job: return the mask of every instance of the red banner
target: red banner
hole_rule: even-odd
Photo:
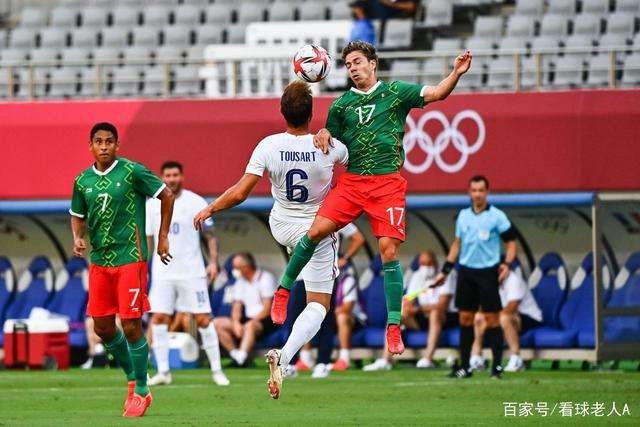
[[[469,176],[480,173],[488,176],[495,191],[513,191],[636,190],[640,188],[640,168],[637,161],[640,141],[640,90],[600,90],[518,94],[476,94],[454,95],[444,101],[413,112],[408,120],[405,141],[407,160],[403,169],[411,193],[447,193],[464,191]],[[0,104],[0,134],[5,160],[0,171],[0,199],[37,198],[69,198],[74,176],[93,162],[88,150],[89,130],[94,122],[112,121],[121,132],[121,154],[157,170],[163,161],[171,159],[183,162],[189,189],[207,195],[219,194],[240,177],[253,148],[261,138],[283,130],[284,124],[279,112],[279,99],[246,99],[242,100],[117,101],[77,101]],[[323,125],[331,98],[318,98],[315,104],[314,131]],[[263,181],[256,194],[268,194],[269,186]]]

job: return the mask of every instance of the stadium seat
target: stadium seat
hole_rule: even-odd
[[[609,0],[582,0],[582,9],[583,13],[588,13],[604,15],[609,11]]]
[[[85,48],[94,48],[97,44],[97,35],[96,31],[92,28],[88,27],[82,27],[73,30],[71,34],[71,46]]]
[[[77,92],[77,68],[68,67],[67,67],[53,69],[50,76],[50,87],[48,97],[53,98],[69,98],[75,96]]]
[[[161,5],[153,5],[143,9],[142,13],[144,25],[152,27],[162,27],[168,24],[170,15],[170,10],[167,6]]]
[[[582,84],[583,70],[584,64],[580,57],[575,55],[568,55],[558,58],[554,61],[555,67],[555,77],[552,86],[565,88],[568,87],[576,87]]]
[[[170,63],[174,64],[184,59],[184,53],[185,47],[181,47],[180,45],[165,45],[160,47],[156,50],[154,55],[157,63]]]
[[[67,46],[68,39],[68,35],[66,29],[52,27],[48,27],[41,30],[39,34],[40,42],[40,47],[45,48],[52,48],[61,49]]]
[[[211,5],[206,9],[205,14],[206,24],[227,24],[231,22],[233,8],[228,5],[216,3]]]
[[[540,36],[533,39],[531,43],[531,50],[534,52],[549,50],[557,49],[560,43],[560,39],[556,37],[552,36]]]
[[[9,306],[6,313],[6,319],[24,319],[28,318],[32,308],[37,307],[45,308],[54,291],[54,274],[49,260],[41,255],[33,259],[26,270],[18,279],[15,298]]]
[[[0,51],[6,47],[8,37],[8,33],[6,30],[2,29],[0,29]]]
[[[30,63],[35,64],[44,64],[50,66],[56,65],[59,56],[59,52],[55,49],[49,48],[39,48],[37,49],[32,49],[29,54],[29,59]]]
[[[167,26],[163,29],[162,34],[163,45],[174,46],[187,46],[191,44],[192,38],[192,32],[190,27],[185,25],[173,25],[171,26]],[[204,26],[201,28],[210,28],[205,26]]]
[[[500,58],[493,60],[489,64],[487,86],[493,89],[514,88],[515,74],[514,59],[511,57],[500,57]]]
[[[326,3],[319,1],[314,2],[308,2],[303,4],[299,9],[299,20],[324,20],[326,16]]]
[[[387,21],[384,39],[380,45],[380,49],[407,49],[411,46],[413,23],[411,20],[392,19]]]
[[[246,25],[241,23],[237,24],[228,25],[225,30],[226,36],[226,42],[234,44],[244,44],[245,40]]]
[[[140,23],[140,13],[137,7],[125,5],[121,5],[114,8],[111,13],[112,25],[113,27],[130,28],[135,26]]]
[[[544,0],[518,0],[516,4],[515,15],[528,16],[537,17],[543,14],[545,4]]]
[[[396,60],[392,62],[390,72],[390,80],[401,80],[414,83],[420,83],[420,71],[419,62],[416,60]]]
[[[164,95],[165,91],[165,71],[164,67],[156,66],[151,67],[146,67],[144,71],[142,95],[149,97],[156,97]],[[176,61],[182,58],[175,58]]]
[[[474,37],[485,38],[493,40],[497,39],[502,35],[503,23],[502,17],[496,16],[478,16],[474,23],[474,31],[473,33]]]
[[[615,50],[617,58],[619,59],[623,56],[625,51],[627,47],[627,36],[620,34],[615,34],[607,33],[600,37],[598,41],[599,54],[609,55],[610,50]]]
[[[62,51],[61,56],[61,62],[68,66],[70,62],[76,65],[81,65],[85,66],[88,65],[89,57],[91,51],[89,49],[81,47],[71,47]],[[72,67],[77,68],[78,67]]]
[[[47,25],[48,15],[46,8],[28,7],[23,9],[20,16],[20,27],[27,28],[38,28]]]
[[[9,63],[23,62],[27,57],[29,52],[27,49],[17,48],[8,48],[0,50],[0,58],[4,64]]]
[[[566,299],[567,283],[567,274],[564,262],[559,254],[551,252],[544,255],[539,261],[538,265],[531,274],[528,281],[529,287],[537,303],[543,314],[542,328],[553,329],[559,328],[560,324],[559,316],[560,310]],[[539,328],[535,328],[522,335],[521,342],[529,342],[533,343],[534,335]]]
[[[494,44],[496,40],[486,37],[474,36],[466,39],[463,45],[464,48],[472,51],[474,55],[475,68],[481,68],[488,64],[494,52]]]
[[[507,24],[507,30],[506,32],[507,36],[516,37],[531,37],[534,35],[535,25],[535,18],[528,16],[522,16],[517,15],[509,17]]]
[[[222,43],[223,38],[223,34],[221,28],[216,26],[208,25],[206,26],[202,26],[196,29],[196,43],[199,45],[217,44]]]
[[[576,16],[573,22],[573,35],[582,35],[591,37],[592,39],[599,35],[601,30],[601,18],[599,15],[589,14],[585,14],[583,13]]]
[[[183,0],[183,2],[181,3],[188,5],[193,5],[203,7],[207,6],[210,2],[210,0]]]
[[[156,47],[159,43],[159,36],[157,28],[148,26],[143,26],[134,28],[132,32],[132,37],[133,45],[139,46],[150,47]]]
[[[247,24],[255,22],[260,22],[264,20],[264,11],[261,7],[254,4],[250,3],[241,2],[237,14],[237,22],[240,23]]]
[[[36,30],[31,28],[23,28],[19,27],[11,31],[10,36],[9,43],[9,47],[16,48],[29,49],[34,47],[36,43]]]
[[[179,67],[175,69],[174,74],[175,83],[173,89],[173,94],[177,96],[202,95],[203,92],[201,80],[199,76],[199,66],[188,66],[186,67]]]
[[[610,79],[611,62],[609,57],[605,55],[601,55],[593,57],[588,60],[588,75],[586,85],[590,87],[605,87],[609,85]]]
[[[121,49],[114,47],[101,47],[95,49],[92,54],[94,64],[101,64],[104,71],[110,71],[118,66],[121,55]]]
[[[9,79],[10,75],[15,73],[11,73],[9,68],[4,67],[0,67],[0,99],[5,99],[9,97],[10,93]]]
[[[520,37],[505,37],[499,41],[498,46],[498,54],[502,56],[509,55],[514,55],[515,51],[521,54],[527,54],[527,39]]]
[[[351,10],[349,6],[347,1],[342,0],[338,0],[330,3],[329,8],[329,15],[330,19],[335,20],[345,20],[351,18]]]
[[[69,260],[64,268],[58,273],[55,283],[55,293],[46,308],[51,312],[68,317],[70,330],[69,333],[70,345],[73,347],[87,347],[87,339],[84,324],[87,301],[88,279],[88,267],[85,259],[76,257]]]
[[[79,72],[79,80],[80,86],[79,93],[79,97],[84,98],[90,98],[98,96],[96,84],[97,70],[94,68],[81,68]],[[102,67],[100,71],[101,75],[101,86],[100,91],[103,96],[106,92],[106,88],[109,78],[109,68]]]
[[[426,8],[426,13],[424,22],[424,26],[428,28],[432,28],[451,25],[453,22],[453,3],[449,0],[434,0],[427,3]]]
[[[449,70],[448,64],[452,61],[446,61],[446,59],[440,58],[429,58],[422,62],[422,69],[421,74],[423,83],[425,84],[434,85],[440,82]]]
[[[8,258],[0,255],[0,325],[3,325],[6,315],[7,310],[15,296],[15,277],[13,268]],[[0,347],[2,347],[2,339],[4,334],[0,332]]]
[[[151,48],[144,46],[132,46],[123,50],[123,63],[140,73],[148,66],[150,65],[152,58],[152,52]]]
[[[615,279],[612,294],[607,306],[610,308],[633,307],[640,306],[640,252],[636,252],[629,256],[624,266],[620,271]],[[605,341],[640,341],[640,318],[637,316],[610,316],[603,318],[603,328]]]
[[[78,22],[78,14],[77,10],[72,8],[61,6],[53,9],[51,13],[51,26],[66,28],[76,27]]]
[[[105,47],[114,48],[122,48],[128,45],[129,37],[129,33],[121,28],[113,27],[107,27],[102,30],[101,35],[101,46]]]
[[[636,52],[629,56],[625,59],[621,83],[626,87],[631,87],[640,84],[640,53]]]
[[[174,24],[176,25],[195,26],[201,23],[202,12],[201,8],[195,5],[182,5],[175,9],[174,14]]]
[[[372,261],[366,275],[362,276],[363,288],[364,310],[367,315],[367,326],[364,330],[363,336],[364,344],[368,347],[382,348],[384,344],[385,329],[387,321],[387,316],[386,303],[384,291],[384,281],[382,263],[380,256],[376,256]],[[368,284],[363,282],[368,281]]]
[[[140,83],[140,75],[139,68],[135,66],[122,66],[124,67],[114,69],[113,74],[113,84],[110,93],[111,96],[122,97],[130,97],[138,94]]]
[[[609,15],[606,22],[606,34],[620,34],[629,37],[633,35],[635,27],[635,17],[627,12],[617,12]]]
[[[80,21],[82,26],[88,28],[99,28],[107,25],[109,15],[106,9],[99,7],[88,7],[80,10]]]
[[[640,0],[616,0],[615,4],[615,8],[616,12],[625,12],[640,15]]]
[[[584,61],[588,58],[593,47],[593,40],[590,36],[584,35],[575,34],[570,36],[565,40],[564,44],[565,49],[567,53],[577,49],[584,52],[582,53],[571,53],[575,56],[580,56]]]
[[[549,2],[547,13],[552,14],[567,16],[573,16],[576,12],[576,0],[554,0]]]
[[[560,15],[554,15],[546,14],[541,21],[540,36],[559,36],[563,37],[567,35],[568,31],[568,21],[566,16]]]
[[[35,67],[32,74],[27,68],[22,68],[17,72],[18,80],[20,83],[15,93],[17,98],[25,99],[33,95],[34,97],[41,98],[45,97],[47,89],[50,67]],[[33,93],[29,93],[31,89]]]
[[[296,9],[289,3],[282,1],[276,0],[270,7],[268,11],[268,17],[269,21],[293,21],[295,16]]]
[[[435,38],[432,48],[432,51],[441,53],[444,52],[448,52],[454,55],[458,54],[462,47],[462,40],[458,38]]]

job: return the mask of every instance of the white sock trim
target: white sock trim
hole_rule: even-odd
[[[322,304],[315,302],[310,302],[300,314],[294,323],[290,336],[282,349],[279,366],[285,366],[289,364],[291,359],[300,348],[314,337],[318,332],[326,314],[326,309]]]
[[[167,373],[170,371],[169,362],[169,340],[168,325],[164,324],[153,324],[151,325],[153,344],[153,350],[158,371],[162,373]]]
[[[202,338],[202,347],[205,351],[209,360],[210,365],[212,372],[221,371],[221,366],[219,340],[216,331],[212,322],[205,328],[197,328]]]

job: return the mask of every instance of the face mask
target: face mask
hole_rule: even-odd
[[[238,279],[242,277],[241,273],[239,269],[233,269],[232,272],[232,276],[236,279]]]
[[[423,273],[427,277],[431,277],[435,275],[435,268],[432,266],[421,266],[419,269],[419,271]]]

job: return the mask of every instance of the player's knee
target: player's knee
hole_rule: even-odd
[[[308,232],[307,234],[309,239],[315,243],[318,243],[329,234],[327,233],[319,227],[312,227]]]
[[[474,315],[473,323],[475,327],[482,328],[485,324],[485,319],[483,315],[476,315],[475,317]]]
[[[502,327],[507,327],[513,324],[514,322],[514,318],[511,314],[503,312],[501,312],[499,318],[499,322]]]
[[[487,312],[486,314],[485,312],[486,326],[489,328],[494,328],[500,326],[501,322],[500,321],[499,314],[497,313],[491,312]]]
[[[198,327],[199,328],[207,328],[211,322],[211,317],[207,314],[199,314],[195,316],[195,320]]]
[[[469,327],[470,326],[474,326],[474,313],[472,312],[460,312],[459,315],[459,322],[461,326]]]
[[[151,323],[154,324],[169,324],[170,322],[170,317],[165,314],[161,313],[154,313],[151,319]]]
[[[383,262],[388,262],[397,260],[399,256],[399,245],[396,245],[390,242],[385,243],[380,243],[380,255]]]
[[[122,321],[122,327],[123,331],[126,337],[129,342],[133,342],[138,340],[142,337],[143,333],[142,334],[142,329],[139,319],[138,322],[134,321]]]
[[[94,330],[95,334],[99,336],[103,342],[109,342],[113,340],[116,334],[116,329],[115,324],[108,324],[96,322],[94,324]]]

